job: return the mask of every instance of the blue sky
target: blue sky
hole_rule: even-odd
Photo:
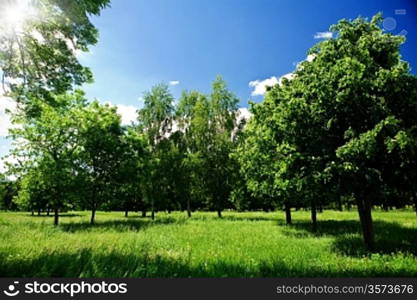
[[[396,26],[391,32],[398,33],[406,29],[408,41],[402,50],[404,58],[417,68],[417,0],[393,1],[351,1],[311,0],[307,1],[279,0],[156,0],[149,1],[127,0],[114,0],[111,8],[105,10],[100,17],[93,19],[100,32],[100,39],[98,45],[92,49],[92,55],[82,56],[82,61],[93,69],[96,83],[86,87],[88,96],[126,105],[138,105],[138,98],[153,85],[159,82],[180,81],[171,89],[177,97],[183,89],[197,89],[205,92],[209,91],[211,82],[217,74],[221,74],[240,98],[242,106],[246,106],[249,98],[259,101],[262,97],[251,97],[251,88],[247,85],[250,81],[263,79],[288,73],[294,69],[294,64],[306,58],[306,51],[318,41],[314,36],[318,32],[327,31],[330,25],[343,18],[354,18],[360,15],[370,17],[381,10],[385,17],[395,18]],[[405,9],[405,15],[395,15],[395,9]]]
[[[306,1],[281,0],[113,0],[111,7],[102,12],[101,16],[93,19],[100,33],[99,41],[89,54],[83,54],[79,57],[83,63],[91,68],[95,77],[95,83],[84,87],[90,99],[96,98],[104,102],[109,101],[124,108],[126,113],[131,115],[140,104],[140,97],[155,84],[162,82],[179,81],[170,88],[177,98],[183,90],[197,89],[203,92],[209,92],[211,83],[217,74],[221,74],[241,100],[240,105],[246,107],[249,99],[261,102],[262,96],[251,96],[254,88],[249,86],[249,82],[258,80],[260,82],[274,76],[278,78],[294,70],[296,63],[305,59],[307,50],[320,40],[313,37],[319,32],[326,32],[330,25],[343,18],[352,19],[358,16],[371,17],[380,11],[389,19],[385,26],[389,32],[406,34],[407,42],[402,48],[403,59],[409,61],[414,73],[417,74],[417,1],[413,0],[379,1],[375,0],[353,0],[347,1],[313,0]],[[0,157],[8,151],[9,143],[0,135]]]

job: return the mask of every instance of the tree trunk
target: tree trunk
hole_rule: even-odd
[[[128,217],[128,210],[125,210],[125,215],[123,216]]]
[[[414,206],[416,214],[417,216],[417,197],[413,196],[414,204]]]
[[[288,225],[292,224],[291,211],[291,209],[289,205],[287,204],[285,204],[285,210],[286,220],[286,224]]]
[[[57,226],[59,222],[59,212],[58,208],[55,208],[54,211],[54,225]]]
[[[34,210],[31,210],[31,216],[34,216]]]
[[[48,206],[47,211],[47,216],[50,216],[50,208]]]
[[[142,216],[143,218],[146,217],[146,210],[142,210]]]
[[[375,245],[373,228],[373,224],[371,210],[371,204],[369,201],[361,199],[357,199],[358,211],[360,219],[363,235],[365,245],[368,251],[374,251],[375,249]]]
[[[41,209],[39,208],[37,212],[37,215],[40,216],[41,214]]]
[[[315,232],[317,231],[317,213],[316,204],[314,200],[312,200],[311,203],[311,213],[312,227],[312,231]]]
[[[319,208],[318,209],[321,214],[323,212],[323,208],[322,203],[319,203]]]
[[[151,219],[154,220],[155,218],[154,202],[154,201],[155,200],[152,200],[151,205]]]
[[[222,218],[222,212],[219,208],[217,211],[217,213],[219,218]]]
[[[190,219],[191,215],[191,205],[189,197],[187,200],[187,215]]]
[[[339,211],[343,211],[343,208],[342,199],[339,195],[338,200],[338,209]]]
[[[93,225],[95,221],[96,208],[94,207],[93,206],[92,210],[90,222],[91,225]]]

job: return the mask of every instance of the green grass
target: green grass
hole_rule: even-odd
[[[329,211],[319,214],[318,233],[311,233],[308,212],[293,212],[293,226],[285,226],[282,212],[266,213],[256,212],[246,213],[226,212],[221,220],[213,213],[195,213],[191,219],[186,218],[185,213],[158,213],[155,221],[134,215],[124,218],[122,212],[98,212],[96,225],[89,226],[89,212],[70,212],[62,216],[58,227],[52,226],[52,217],[33,217],[26,213],[0,212],[0,276],[5,277],[316,277],[417,276],[417,217],[412,211],[373,212],[378,253],[367,254],[363,247],[357,213]]]

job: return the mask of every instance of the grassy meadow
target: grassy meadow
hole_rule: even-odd
[[[52,226],[52,217],[36,216],[21,212],[0,212],[0,276],[5,277],[195,277],[319,277],[417,276],[417,216],[413,211],[374,211],[374,218],[378,253],[368,254],[364,250],[356,211],[345,212],[325,211],[318,215],[318,233],[311,232],[308,211],[293,211],[293,226],[285,225],[283,212],[250,212],[246,213],[226,212],[221,220],[214,213],[196,212],[190,220],[182,212],[158,213],[155,221],[141,217],[136,213],[131,213],[126,219],[121,212],[98,212],[96,225],[89,225],[89,212],[70,212],[63,214],[57,227]]]

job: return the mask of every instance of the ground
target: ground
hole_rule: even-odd
[[[52,217],[36,216],[21,212],[0,212],[0,277],[320,277],[417,276],[417,217],[413,211],[405,211],[373,212],[378,252],[368,255],[363,248],[357,211],[346,212],[326,211],[319,214],[318,233],[311,232],[308,211],[293,212],[293,226],[285,225],[283,212],[264,213],[260,212],[224,212],[224,217],[220,220],[215,213],[199,212],[188,219],[185,212],[158,213],[155,221],[140,217],[138,213],[131,213],[126,219],[123,212],[97,212],[97,225],[89,226],[89,212],[70,212],[63,214],[58,227],[52,225]]]

